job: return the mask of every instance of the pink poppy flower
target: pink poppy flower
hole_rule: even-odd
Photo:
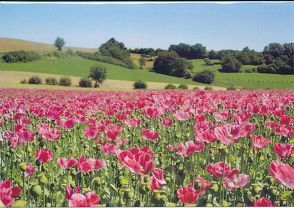
[[[98,205],[100,201],[100,197],[93,191],[88,193],[87,192],[84,196],[83,194],[77,193],[72,194],[70,199],[69,200],[69,207],[93,207]]]
[[[257,151],[261,149],[266,147],[271,141],[270,139],[267,139],[262,136],[258,135],[254,135],[252,139],[252,145],[253,149]]]
[[[230,171],[230,167],[229,165],[224,163],[225,162],[218,162],[216,163],[212,163],[207,165],[206,168],[207,172],[218,178],[225,176]]]
[[[142,132],[141,133],[143,138],[146,140],[157,142],[158,141],[159,133],[156,132],[148,129],[142,129]]]
[[[78,160],[78,171],[82,173],[87,173],[91,171],[98,170],[102,169],[102,168],[106,167],[106,162],[103,160],[98,160],[91,158],[89,158],[89,159],[84,156],[81,156]]]
[[[105,144],[100,146],[101,151],[108,155],[115,155],[119,149],[119,146],[113,144],[109,144],[107,143]]]
[[[72,157],[67,159],[63,157],[61,157],[57,159],[57,162],[60,167],[64,169],[69,169],[73,167],[77,164],[77,160],[76,159]]]
[[[272,161],[269,166],[269,172],[272,177],[279,183],[293,190],[294,188],[294,167],[287,164],[285,164],[279,161]]]
[[[194,153],[198,152],[202,152],[205,148],[205,143],[203,142],[198,142],[190,141],[186,141],[188,142],[178,144],[178,149],[177,147],[178,154],[184,157],[188,157]]]
[[[29,164],[26,165],[25,176],[27,177],[33,175],[31,174],[35,174],[34,173],[36,170],[37,169],[33,166]]]
[[[176,120],[181,121],[185,121],[189,119],[190,115],[189,113],[181,110],[176,111],[173,115],[174,116]]]
[[[130,118],[132,119],[128,119],[123,122],[129,127],[132,128],[138,127],[141,121],[139,118]]]
[[[249,181],[250,179],[249,175],[243,174],[239,174],[238,177],[236,171],[234,174],[230,174],[230,175],[225,177],[224,180],[224,186],[226,190],[232,191],[238,188],[244,187]]]
[[[166,181],[164,179],[163,170],[159,168],[155,168],[151,177],[150,178],[150,187],[152,191],[155,190],[159,190],[162,186],[162,185],[166,184]]]
[[[142,175],[147,174],[151,171],[152,171],[154,166],[154,162],[152,161],[153,153],[148,147],[144,147],[142,148],[132,148],[126,151],[123,151],[118,154],[118,158],[121,164],[131,171],[132,172],[138,175]]]
[[[164,118],[161,122],[162,125],[166,127],[173,125],[172,124],[172,119],[168,118]]]

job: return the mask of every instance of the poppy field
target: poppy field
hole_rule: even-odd
[[[209,91],[193,90],[140,91],[128,92],[106,92],[10,89],[0,89],[0,206],[27,206],[42,207],[71,206],[75,207],[100,206],[294,206],[294,91],[288,90]]]

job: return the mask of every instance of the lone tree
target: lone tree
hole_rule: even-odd
[[[106,69],[103,67],[99,66],[95,66],[90,69],[90,73],[89,78],[94,81],[95,81],[94,87],[96,88],[99,87],[99,84],[102,84],[106,77]]]
[[[141,68],[142,70],[144,65],[145,67],[146,61],[145,63],[145,58],[141,55],[139,59],[140,70]]]
[[[54,43],[55,47],[60,51],[61,51],[63,46],[64,46],[65,42],[63,38],[57,37]]]

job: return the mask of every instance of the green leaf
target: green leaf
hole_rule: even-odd
[[[284,191],[281,195],[281,200],[285,201],[289,198],[288,197],[292,195],[293,191]]]

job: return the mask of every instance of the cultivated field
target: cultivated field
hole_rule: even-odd
[[[0,206],[54,207],[112,206],[205,206],[294,206],[293,196],[294,182],[294,128],[293,123],[294,96],[293,91],[217,91],[207,92],[199,90],[149,91],[123,92],[67,91],[10,89],[0,89]]]

